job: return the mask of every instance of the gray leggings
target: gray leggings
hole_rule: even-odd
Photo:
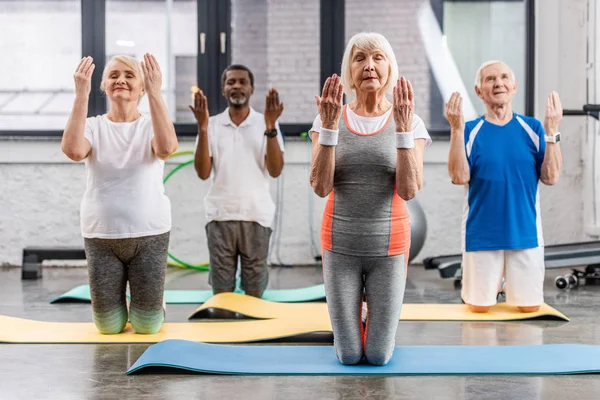
[[[364,357],[369,364],[384,365],[390,361],[395,345],[395,336],[398,325],[405,289],[405,255],[385,257],[363,257],[343,255],[325,250],[323,256],[323,269],[327,303],[334,334],[334,345],[338,359],[344,364],[358,364]],[[368,310],[367,325],[363,327],[361,316],[363,293],[367,297]]]
[[[170,233],[137,238],[115,239],[84,239],[89,274],[93,319],[99,331],[104,334],[116,334],[121,332],[129,320],[137,333],[151,334],[158,331],[164,322],[163,295]],[[129,280],[131,295],[130,311],[128,316],[126,297],[126,285]]]

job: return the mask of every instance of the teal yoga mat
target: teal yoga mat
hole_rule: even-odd
[[[293,289],[280,289],[266,290],[262,299],[274,302],[284,302],[288,303],[313,301],[325,299],[325,293],[324,284],[309,287]],[[211,290],[165,290],[165,300],[167,304],[202,304],[214,295]],[[90,302],[90,290],[89,285],[81,285],[63,294],[50,302],[52,303],[83,302]],[[244,293],[238,289],[237,293]]]
[[[563,344],[506,346],[397,346],[389,363],[384,366],[365,365],[345,366],[338,361],[332,346],[274,346],[218,345],[180,340],[165,340],[149,347],[126,373],[131,374],[144,370],[151,370],[154,374],[162,371],[152,367],[164,367],[201,373],[251,375],[556,375],[600,372],[600,345]]]

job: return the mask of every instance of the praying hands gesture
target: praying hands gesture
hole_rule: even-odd
[[[195,91],[193,96],[194,100],[194,106],[188,106],[193,113],[197,121],[199,128],[205,131],[208,129],[209,116],[209,112],[208,108],[207,99],[202,90]]]
[[[323,89],[321,97],[315,96],[316,102],[322,123],[322,127],[326,129],[337,130],[342,111],[343,87],[340,82],[340,77],[335,74],[326,79]]]
[[[276,89],[272,88],[269,91],[266,97],[266,103],[264,115],[265,122],[267,131],[275,129],[275,125],[278,119],[282,113],[284,108],[283,103],[280,102],[278,93]]]
[[[550,135],[554,135],[559,129],[559,124],[562,118],[563,112],[562,105],[559,96],[557,92],[553,91],[550,95],[547,100],[546,108],[546,112],[544,120],[544,127],[546,134]]]
[[[393,96],[393,112],[396,128],[396,132],[411,132],[414,113],[414,93],[410,83],[406,78],[402,77],[398,80],[396,87],[394,87]]]
[[[146,53],[144,56],[144,61],[141,62],[141,66],[144,76],[144,88],[146,92],[150,96],[161,96],[162,80],[162,74],[158,63],[156,59],[152,54]]]
[[[451,96],[449,100],[446,104],[446,117],[452,129],[452,132],[462,132],[464,125],[464,118],[462,108],[462,98],[459,92],[454,92]]]
[[[83,58],[80,62],[74,74],[75,88],[76,95],[82,96],[87,98],[91,91],[91,79],[95,66],[93,63],[93,58],[89,56]]]

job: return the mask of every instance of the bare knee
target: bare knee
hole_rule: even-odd
[[[469,304],[468,306],[470,311],[476,313],[486,313],[489,311],[490,307],[491,306],[478,306]]]
[[[520,312],[525,313],[533,313],[539,311],[540,307],[541,306],[519,306],[518,308]]]

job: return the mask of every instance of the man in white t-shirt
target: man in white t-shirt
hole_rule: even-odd
[[[228,108],[222,113],[209,118],[207,101],[202,91],[195,92],[193,111],[198,124],[194,165],[199,177],[206,181],[214,170],[213,182],[205,199],[205,212],[208,223],[206,229],[210,260],[209,282],[215,294],[235,291],[238,256],[241,262],[241,288],[246,294],[256,297],[261,297],[268,283],[267,260],[271,228],[275,213],[275,205],[269,191],[269,177],[279,177],[284,165],[284,149],[283,140],[277,121],[283,110],[283,106],[275,89],[271,89],[266,97],[266,105],[264,115],[250,108],[249,102],[254,90],[254,78],[252,72],[244,65],[231,65],[222,74],[222,93],[228,103]]]

